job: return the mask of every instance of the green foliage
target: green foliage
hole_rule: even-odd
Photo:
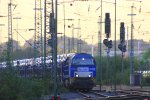
[[[19,45],[17,50],[17,48],[13,48],[13,60],[18,59],[33,58],[34,56],[34,51],[32,47],[31,46],[23,47],[21,48]],[[6,55],[10,52],[8,52],[6,46],[7,48],[8,42],[1,44],[0,47],[2,47],[1,51],[0,52],[0,56],[1,54],[0,58],[0,62],[6,61],[11,59],[9,58],[11,57],[7,57],[11,55]],[[14,40],[14,44],[16,47],[16,43]]]
[[[143,58],[146,59],[150,59],[150,48],[148,51],[144,53]]]
[[[51,93],[53,88],[53,85],[52,80],[49,79],[41,80],[27,78],[23,78],[18,76],[15,71],[13,72],[9,70],[3,70],[0,74],[0,100],[36,100],[32,98],[35,97],[41,97],[43,95],[47,95]]]
[[[32,58],[34,57],[34,52],[33,48],[29,47],[25,47],[27,48],[24,48],[17,50],[14,51],[14,57],[13,55],[14,59],[19,59]]]
[[[150,63],[150,49],[144,53],[143,56],[144,59],[142,59],[141,63],[145,66],[149,67]],[[148,71],[150,68],[147,68]]]
[[[102,79],[102,84],[108,84],[108,82],[114,83],[112,82],[116,81],[117,84],[121,84],[121,83],[125,84],[129,84],[130,74],[130,58],[124,58],[123,61],[123,69],[122,67],[121,56],[116,56],[116,65],[115,62],[115,57],[110,57],[109,60],[109,64],[107,69],[107,57],[102,57],[102,62],[100,66],[100,60],[98,56],[96,57],[95,57],[97,65],[97,79],[98,83],[100,79],[100,74]],[[140,65],[139,60],[135,59],[134,60],[134,64],[135,70],[140,70]],[[101,70],[100,72],[100,68],[101,66]]]
[[[7,51],[8,50],[4,50],[1,52],[0,61],[6,61]]]
[[[7,72],[5,72],[1,73],[0,82],[1,80],[0,87],[1,87],[0,90],[0,99],[3,100],[18,100],[15,98],[17,98],[21,91],[20,92],[20,87],[22,87],[21,79],[20,81],[17,77],[15,79],[15,74],[14,76],[11,72],[10,74],[8,70]]]

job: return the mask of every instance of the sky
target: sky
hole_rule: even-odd
[[[63,0],[58,0],[59,5],[58,6],[58,32],[60,33],[64,33],[64,15],[63,4],[65,8],[65,19],[75,19],[71,21],[69,20],[65,20],[65,27],[66,25],[65,31],[66,35],[70,37],[72,36],[72,28],[68,28],[69,25],[74,25],[74,35],[76,39],[78,33],[79,31],[81,35],[81,39],[84,40],[90,44],[92,43],[92,36],[94,37],[93,42],[95,45],[98,41],[99,21],[99,17],[101,13],[101,9],[100,7],[101,3],[100,0],[80,1],[82,0],[66,0],[62,3]],[[116,9],[117,7],[117,12],[116,20],[117,18],[116,27],[117,40],[118,38],[119,40],[120,22],[124,22],[125,23],[126,33],[126,37],[127,39],[127,34],[128,32],[128,39],[130,39],[131,35],[130,36],[131,30],[131,16],[127,15],[131,13],[131,6],[134,5],[134,9],[133,10],[134,14],[136,14],[133,18],[134,29],[133,32],[134,39],[142,39],[147,42],[150,42],[150,30],[149,32],[150,27],[149,22],[150,24],[150,0],[138,0],[116,0],[117,4]],[[14,29],[16,29],[18,24],[18,32],[27,40],[33,37],[34,33],[34,31],[27,31],[27,29],[34,29],[34,4],[35,0],[12,0],[13,4],[17,5],[15,6],[17,7],[12,7],[13,9],[13,18],[18,17],[22,19],[17,19],[13,19],[13,37],[16,41],[17,39],[17,34],[15,30]],[[102,15],[102,39],[106,38],[105,37],[104,27],[105,13],[110,13],[111,23],[111,35],[110,39],[114,41],[114,34],[115,6],[114,4],[115,0],[103,0]],[[0,38],[0,42],[4,42],[7,41],[8,27],[8,16],[7,18],[8,12],[8,4],[9,0],[0,0],[0,15],[7,16],[5,17],[0,17]],[[23,45],[25,41],[21,38],[23,37],[18,36],[19,44]],[[44,0],[42,0],[42,4],[44,4]],[[76,29],[78,28],[82,29],[80,30]],[[128,27],[128,31],[127,32],[127,27]],[[4,26],[2,25],[1,24],[4,24]]]

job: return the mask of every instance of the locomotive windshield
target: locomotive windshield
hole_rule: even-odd
[[[75,58],[72,60],[72,64],[75,65],[94,65],[94,59],[92,58]]]

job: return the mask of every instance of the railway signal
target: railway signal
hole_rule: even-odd
[[[122,75],[121,73],[121,79],[124,75],[122,74],[124,73],[123,69],[124,71],[124,63],[123,58],[124,54],[123,56],[124,52],[126,52],[125,38],[125,31],[124,22],[121,22],[120,25],[120,45],[119,43],[118,47],[121,51],[122,52],[121,65],[121,71]],[[120,78],[121,82],[122,85],[123,83],[123,82]]]
[[[113,44],[112,46],[112,40],[109,40],[108,43],[108,47],[109,49],[112,48]]]
[[[122,44],[119,44],[118,47],[122,52],[126,52],[126,45]]]
[[[54,19],[54,13],[50,13],[50,34],[51,34],[55,32],[55,27],[54,24],[55,26],[54,22],[55,24]]]
[[[110,13],[105,13],[105,29],[106,39],[103,40],[103,42],[107,48],[107,52],[106,50],[107,54],[107,69],[106,76],[108,80],[107,79],[107,84],[109,84],[110,80],[110,78],[108,74],[109,72],[108,67],[109,69],[109,57],[110,49],[111,49],[113,45],[112,44],[112,40],[109,40],[109,39],[111,35],[110,36],[111,32],[111,24]]]
[[[108,45],[108,39],[104,39],[103,42],[107,48]]]
[[[53,45],[53,40],[52,39],[48,39],[48,44],[52,49]]]
[[[122,52],[126,52],[125,38],[125,31],[124,22],[121,22],[120,25],[120,45],[119,43],[118,47]]]
[[[105,16],[105,30],[106,38],[110,38],[111,28],[111,24],[110,20],[111,22],[110,17],[110,13],[106,13]]]
[[[125,31],[124,22],[121,22],[120,25],[120,42],[121,44],[125,42]]]
[[[104,39],[103,42],[105,45],[105,46],[109,48],[109,49],[112,48],[113,44],[112,46],[112,40]]]

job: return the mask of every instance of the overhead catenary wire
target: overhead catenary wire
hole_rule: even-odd
[[[67,4],[72,3],[73,4],[77,2],[81,2],[84,6],[85,3],[83,2],[101,2],[99,0],[95,0],[83,1],[82,1],[68,0],[64,2],[60,2],[62,1],[61,0],[57,3],[60,3],[61,6],[61,3],[64,3],[66,4],[69,3]],[[145,9],[142,9],[142,1],[141,4],[141,14],[146,14],[147,16],[148,12],[147,13]],[[114,2],[109,2],[109,0],[103,0],[103,3],[110,4],[110,5],[114,5]],[[122,7],[126,9],[129,9],[129,7],[125,5],[123,5],[117,4],[117,7]],[[82,14],[76,13],[75,11],[75,14],[77,14],[82,18],[86,17],[89,17],[84,15],[83,16],[83,17],[82,16]],[[135,10],[137,10],[138,13],[140,9],[139,10],[140,6],[137,6]],[[30,5],[31,3],[31,5],[34,3],[30,2],[24,2],[27,3]],[[69,13],[71,11],[69,10],[68,10],[69,12],[66,11],[66,13]],[[95,8],[92,6],[90,6],[90,8]],[[31,20],[30,17],[27,19]],[[92,17],[93,19],[97,17]],[[97,7],[96,5],[95,9]],[[20,4],[19,1],[18,3]],[[68,6],[67,10],[68,8],[69,8]],[[17,7],[16,9],[18,9]],[[28,14],[27,16],[29,16]],[[24,15],[23,17],[25,17]],[[16,1],[17,1],[18,0],[16,0]],[[128,1],[126,1],[126,2],[127,2]],[[138,3],[138,2],[137,1],[137,3]],[[140,3],[140,2],[139,1],[139,3]],[[88,6],[88,5],[87,4],[87,6]],[[94,24],[94,21],[93,22]],[[125,1],[125,0],[124,0],[124,1]]]
[[[34,46],[22,36],[16,29],[15,30],[20,37],[27,43],[32,47]]]

